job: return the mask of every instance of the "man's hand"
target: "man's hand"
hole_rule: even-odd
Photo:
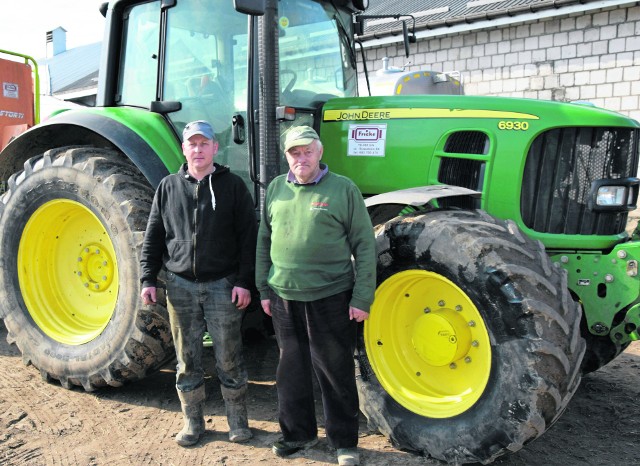
[[[271,310],[270,307],[270,299],[265,299],[261,300],[261,305],[263,309],[263,310],[268,316],[272,316]]]
[[[232,290],[232,302],[235,303],[238,309],[243,310],[250,304],[251,300],[251,294],[249,290],[238,286],[234,286]]]
[[[350,320],[356,320],[357,322],[361,322],[368,319],[369,315],[369,313],[361,310],[350,305],[349,310],[349,314]]]
[[[156,287],[144,287],[142,290],[140,295],[142,300],[145,305],[150,305],[148,304],[156,303],[157,297],[157,291]]]

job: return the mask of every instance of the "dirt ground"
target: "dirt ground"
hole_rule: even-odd
[[[275,457],[269,448],[279,435],[276,411],[277,403],[274,377],[277,360],[276,342],[267,338],[246,344],[245,352],[250,378],[248,411],[254,438],[245,445],[228,443],[224,406],[216,378],[207,377],[206,434],[198,446],[181,449],[172,438],[182,425],[179,405],[174,387],[175,375],[172,365],[140,382],[116,389],[108,388],[91,393],[79,389],[67,390],[56,384],[44,383],[36,368],[24,366],[17,348],[6,343],[6,329],[0,323],[0,465],[74,465],[286,465],[336,465],[335,453],[327,444],[321,427],[319,445],[303,453],[299,453],[286,460]],[[640,435],[640,342],[635,342],[620,357],[604,368],[586,377],[562,418],[540,438],[515,454],[497,459],[495,465],[636,465]],[[394,449],[384,436],[367,430],[366,420],[361,419],[360,430],[361,465],[438,465],[437,461]],[[318,404],[319,424],[322,428],[321,410]],[[212,368],[213,361],[209,350],[207,356]]]

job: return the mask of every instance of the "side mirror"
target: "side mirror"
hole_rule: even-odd
[[[153,101],[150,103],[149,110],[153,113],[166,114],[182,110],[182,103],[178,101]]]
[[[99,13],[100,12],[102,16],[106,18],[107,13],[108,9],[108,2],[104,2],[100,5],[99,9]]]
[[[354,29],[354,34],[360,36],[364,33],[364,22],[365,20],[359,16],[355,16]]]
[[[263,16],[265,13],[265,0],[234,0],[234,6],[235,10],[241,13],[256,16]]]
[[[405,52],[405,56],[408,58],[410,56],[409,43],[408,29],[405,21],[402,22],[403,40]]]
[[[239,144],[243,144],[245,141],[245,128],[244,119],[241,114],[235,114],[232,118],[232,129],[233,139],[234,143]]]
[[[361,11],[363,11],[367,9],[369,5],[369,0],[353,0],[352,3],[355,8]]]

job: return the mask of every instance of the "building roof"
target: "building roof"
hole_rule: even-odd
[[[539,17],[544,13],[548,16],[557,16],[570,13],[578,7],[582,10],[599,9],[609,6],[613,7],[623,4],[636,3],[625,0],[489,0],[370,0],[369,8],[365,11],[365,16],[410,14],[414,17],[386,18],[366,19],[364,33],[358,37],[363,40],[376,39],[387,36],[398,35],[402,32],[402,20],[406,20],[407,28],[411,31],[415,22],[415,31],[440,30],[444,35],[447,28],[460,25],[469,25],[482,22],[494,22],[501,19],[510,19],[514,22],[533,14]]]
[[[101,48],[101,43],[95,43],[70,49],[46,59],[39,60],[39,65],[48,69],[50,93],[55,94],[62,92],[67,92],[72,89],[76,90],[82,88],[91,87],[91,80],[97,76],[97,71],[99,67]],[[93,80],[93,88],[97,85]]]

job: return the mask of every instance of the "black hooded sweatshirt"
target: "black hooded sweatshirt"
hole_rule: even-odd
[[[246,186],[240,177],[230,172],[228,167],[215,164],[215,171],[199,181],[189,175],[186,162],[177,173],[169,175],[161,181],[155,194],[143,243],[141,263],[141,281],[143,287],[157,286],[157,277],[164,263],[167,270],[187,279],[201,281],[216,280],[234,275],[234,286],[250,289],[254,289],[254,280],[257,222],[252,198]]]

